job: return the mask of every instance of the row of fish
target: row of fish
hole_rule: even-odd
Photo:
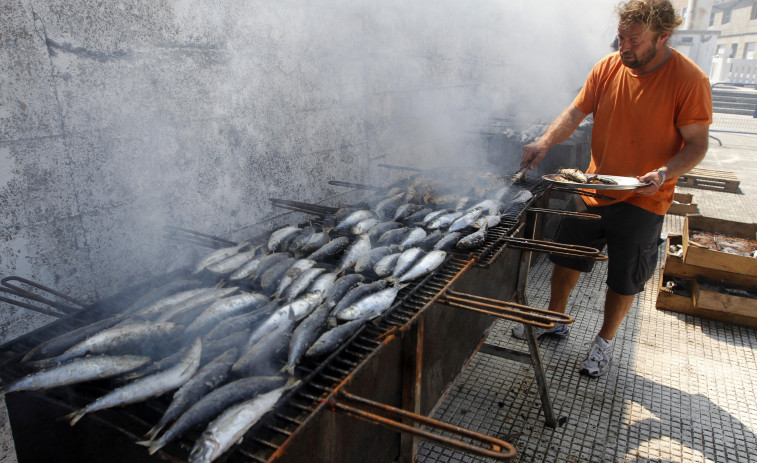
[[[197,439],[189,461],[213,461],[241,439],[296,383],[296,368],[304,358],[320,359],[334,351],[370,321],[387,313],[404,287],[441,267],[451,249],[472,249],[484,241],[487,228],[495,226],[511,204],[530,200],[530,192],[507,185],[488,190],[489,198],[447,198],[433,195],[434,181],[421,177],[402,189],[391,190],[364,209],[346,208],[322,220],[320,226],[286,226],[273,231],[266,239],[213,251],[196,263],[192,277],[165,285],[145,294],[118,315],[86,325],[34,347],[22,360],[38,370],[4,387],[4,392],[45,389],[108,378],[116,388],[66,417],[73,425],[86,414],[107,408],[135,403],[176,391],[164,415],[140,443],[153,453],[199,424],[207,424],[206,431]]]

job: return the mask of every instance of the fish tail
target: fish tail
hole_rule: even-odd
[[[285,373],[291,376],[295,375],[294,374],[295,366],[294,364],[288,364],[281,368],[279,372],[281,373]]]
[[[136,441],[135,443],[138,445],[150,448],[153,444],[153,441],[151,440],[143,440],[141,441]]]
[[[157,442],[152,443],[148,449],[149,454],[152,455],[162,448],[165,444],[159,441],[155,441]]]
[[[81,409],[71,413],[64,416],[64,419],[69,420],[70,420],[70,425],[73,426],[82,418],[86,415],[87,411],[85,409]]]
[[[144,442],[148,442],[152,440],[153,440],[162,429],[164,425],[158,424],[155,425],[155,426],[148,431],[144,435],[149,441],[141,441]]]

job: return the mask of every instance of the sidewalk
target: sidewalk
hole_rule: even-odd
[[[658,281],[664,256],[661,251],[656,274],[639,296],[616,336],[613,365],[607,375],[596,380],[579,374],[579,368],[601,323],[605,286],[606,264],[596,265],[593,273],[583,275],[569,302],[568,313],[576,317],[568,339],[544,339],[539,344],[555,413],[562,424],[555,429],[546,428],[532,367],[483,354],[475,355],[433,417],[497,437],[516,445],[519,462],[757,462],[757,330],[672,312],[659,311],[655,308]],[[679,192],[692,193],[702,215],[743,222],[757,222],[757,135],[714,134],[724,143],[720,147],[714,139],[700,168],[735,172],[740,180],[740,192],[736,194],[691,188],[677,188]],[[536,307],[547,307],[551,264],[540,256],[529,278],[528,303]],[[489,461],[423,442],[419,449],[419,462],[470,462]],[[525,343],[509,336],[514,322],[499,321],[491,332],[487,342],[509,348],[527,351]],[[682,233],[683,217],[666,215],[663,233]]]

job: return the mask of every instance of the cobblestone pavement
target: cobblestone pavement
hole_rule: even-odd
[[[459,377],[445,399],[439,403],[433,417],[503,439],[516,446],[520,462],[757,462],[757,350],[757,330],[656,309],[657,286],[664,257],[661,251],[656,274],[638,297],[617,335],[613,363],[607,375],[596,380],[579,374],[579,366],[601,324],[607,264],[598,264],[592,273],[583,275],[569,302],[568,313],[576,318],[568,339],[542,339],[540,346],[554,409],[562,424],[555,429],[546,428],[532,366],[478,353]],[[692,193],[702,215],[742,222],[757,222],[757,162],[754,155],[757,140],[754,136],[718,134],[722,147],[714,140],[701,168],[734,172],[740,178],[740,192],[732,193],[678,187],[679,192]],[[537,307],[547,307],[551,263],[539,257],[529,277],[528,304]],[[470,462],[489,461],[424,442],[419,445],[419,462]],[[513,322],[497,321],[486,342],[527,352],[526,344],[509,336]],[[667,215],[663,233],[682,233],[684,217]]]
[[[457,379],[446,398],[440,402],[433,417],[504,439],[517,447],[519,462],[757,462],[757,354],[757,330],[655,309],[660,260],[656,274],[637,299],[617,335],[613,364],[607,376],[595,380],[580,375],[578,369],[601,322],[606,266],[598,264],[593,272],[582,277],[567,310],[576,318],[570,337],[561,340],[545,339],[540,344],[554,410],[563,423],[555,429],[545,427],[532,367],[482,354],[475,355],[468,367]],[[744,222],[757,222],[757,161],[753,155],[757,145],[756,136],[721,134],[722,148],[715,142],[700,167],[735,172],[741,181],[739,193],[728,193],[681,187],[679,192],[692,193],[702,215]],[[531,274],[528,295],[530,306],[546,307],[550,266],[545,258],[538,259]],[[478,462],[482,459],[423,442],[419,448],[418,462]],[[4,404],[0,399],[0,463],[16,463],[16,459]],[[488,342],[514,349],[525,349],[525,344],[510,337],[511,322],[497,322],[490,335]],[[681,233],[684,218],[668,215],[665,220],[664,233]]]

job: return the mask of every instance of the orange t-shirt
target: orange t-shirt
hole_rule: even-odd
[[[712,124],[712,96],[708,78],[692,60],[673,49],[672,54],[663,66],[651,73],[637,76],[622,64],[619,53],[609,54],[595,65],[581,91],[574,101],[575,106],[585,113],[593,113],[594,120],[591,143],[591,162],[586,172],[590,173],[634,177],[643,175],[661,166],[683,148],[683,139],[677,128],[692,124]],[[676,178],[669,178],[653,196],[643,196],[620,190],[601,190],[600,194],[617,198],[663,216],[672,202]],[[604,205],[616,202],[584,197],[584,201],[590,206]]]

